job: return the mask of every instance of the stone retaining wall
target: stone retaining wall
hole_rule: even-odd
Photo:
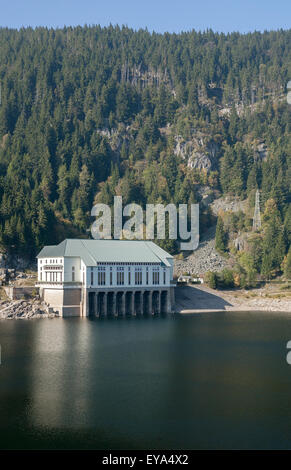
[[[37,288],[33,286],[5,286],[3,287],[9,299],[13,300],[17,300],[22,299],[26,297],[31,297],[33,293],[37,293],[39,292],[38,288]]]

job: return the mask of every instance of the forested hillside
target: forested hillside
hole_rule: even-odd
[[[97,26],[56,29],[45,28],[16,30],[0,29],[0,75],[1,93],[0,118],[0,244],[9,250],[33,256],[44,243],[58,242],[65,236],[87,236],[91,221],[89,215],[94,200],[112,204],[114,195],[122,195],[125,203],[167,202],[181,203],[201,201],[204,187],[214,194],[234,194],[243,199],[261,188],[262,208],[265,213],[262,233],[258,234],[261,255],[253,269],[267,273],[280,268],[291,241],[291,109],[286,100],[286,85],[291,77],[291,30],[248,34],[219,34],[208,31],[204,33],[158,34],[116,27],[102,28]],[[211,216],[207,209],[201,215],[202,229],[209,224]],[[232,230],[249,226],[249,221],[233,220]],[[168,240],[163,246],[175,252],[175,245]]]

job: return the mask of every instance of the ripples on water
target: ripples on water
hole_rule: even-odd
[[[208,314],[170,318],[160,318],[111,320],[65,319],[0,322],[0,341],[2,352],[2,363],[0,369],[0,448],[61,448],[142,449],[291,448],[291,368],[286,361],[286,343],[291,337],[291,315],[259,313],[228,313]]]

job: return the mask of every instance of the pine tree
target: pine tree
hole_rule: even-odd
[[[289,246],[290,244],[291,246],[291,204],[289,204],[287,211],[285,216],[284,225],[285,230]]]
[[[4,64],[1,71],[0,142],[0,211],[3,247],[14,250],[22,246],[27,254],[34,245],[43,246],[50,232],[52,244],[57,242],[59,230],[50,230],[55,219],[58,226],[64,217],[80,231],[84,229],[93,201],[97,194],[109,202],[119,189],[125,192],[128,201],[193,203],[197,194],[196,185],[206,186],[243,197],[258,187],[262,190],[262,208],[266,204],[262,234],[266,239],[255,268],[265,270],[279,273],[281,260],[291,243],[291,158],[291,120],[288,105],[277,99],[286,83],[286,66],[290,61],[290,33],[285,31],[257,33],[245,35],[237,34],[222,35],[207,31],[203,33],[190,32],[177,35],[153,35],[146,31],[134,31],[128,28],[91,26],[83,28],[51,30],[44,28],[15,30],[0,28],[0,63]],[[215,142],[211,171],[192,169],[187,165],[188,151],[211,153],[208,136]],[[271,197],[276,206],[277,221],[268,229],[273,209],[268,202]],[[268,147],[265,157],[257,151],[261,141]],[[178,149],[177,135],[184,139],[184,152]],[[248,220],[244,219],[241,230],[248,230]],[[231,114],[221,112],[226,105]],[[16,225],[18,234],[12,235]],[[24,230],[24,240],[19,233]]]
[[[282,226],[280,222],[280,216],[275,206],[271,204],[271,199],[268,205],[266,206],[270,208],[265,210],[264,219],[268,215],[268,220],[264,235],[263,244],[262,270],[262,274],[268,276],[273,272],[279,271],[282,262],[285,254],[286,249],[284,237],[284,232]]]
[[[290,246],[286,260],[284,268],[284,275],[286,279],[291,280],[291,248]]]
[[[222,252],[226,251],[226,242],[227,244],[226,234],[224,229],[224,225],[222,217],[219,216],[217,222],[215,240],[215,247],[218,251]]]

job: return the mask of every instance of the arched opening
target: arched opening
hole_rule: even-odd
[[[96,315],[95,308],[95,293],[93,292],[89,292],[89,316],[94,316]]]
[[[126,292],[125,297],[125,314],[128,316],[130,316],[134,314],[133,310],[132,306],[133,307],[132,303],[133,293],[131,292]]]
[[[150,310],[150,293],[149,291],[145,291],[144,293],[143,304],[143,311],[144,315],[148,315],[152,313]]]
[[[134,301],[136,315],[138,316],[142,315],[142,299],[141,295],[142,295],[140,291],[136,291],[138,292],[135,292],[135,303]]]
[[[104,292],[100,292],[96,295],[98,295],[97,302],[97,309],[99,317],[101,317],[105,316],[107,312],[105,310],[105,294]]]
[[[123,292],[118,292],[116,295],[116,309],[118,317],[123,315]]]
[[[108,292],[107,297],[107,315],[111,317],[115,315],[114,306],[114,295],[116,295],[112,292]]]
[[[168,292],[166,291],[162,291],[161,296],[161,313],[164,314],[168,313]]]
[[[156,315],[160,313],[160,295],[159,291],[154,291],[153,294],[152,298],[153,312]]]

